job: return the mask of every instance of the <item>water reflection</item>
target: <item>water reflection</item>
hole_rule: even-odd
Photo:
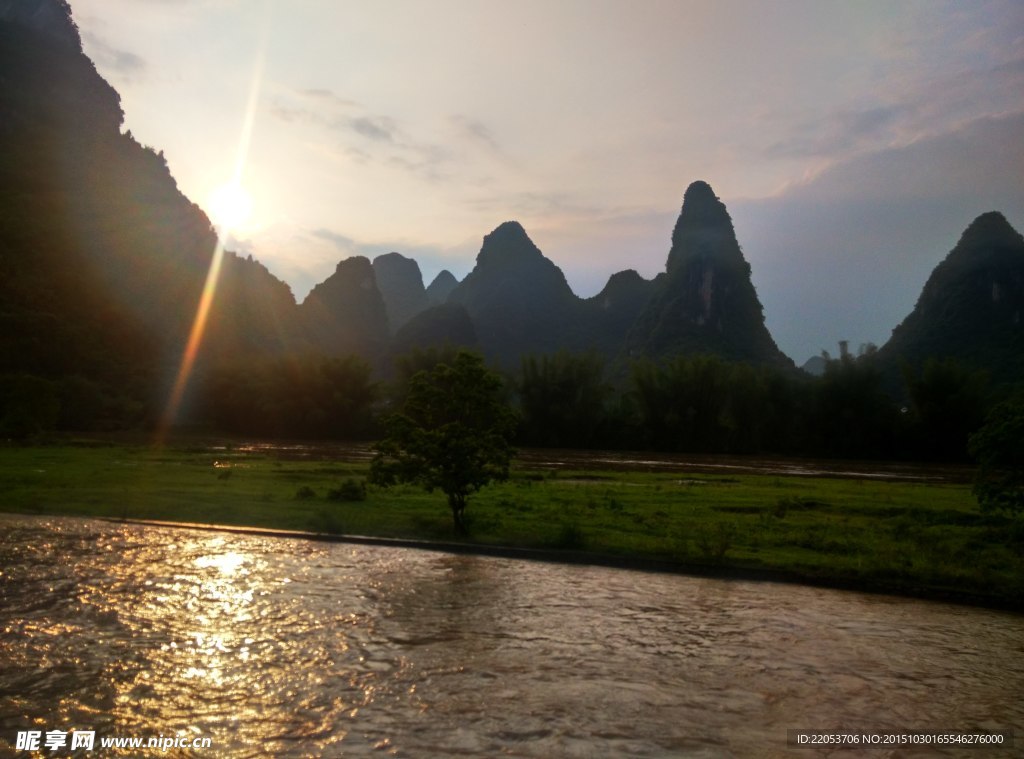
[[[1007,729],[1023,719],[1024,661],[1022,617],[948,605],[802,588],[696,579],[475,557],[66,520],[0,516],[0,742],[21,729],[97,730],[98,736],[211,735],[217,756],[382,756],[784,756],[786,729]]]

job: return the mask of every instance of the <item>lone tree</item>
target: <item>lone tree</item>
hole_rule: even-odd
[[[371,464],[370,481],[385,487],[399,482],[421,484],[429,493],[438,487],[447,496],[456,531],[465,535],[464,511],[469,496],[490,482],[507,478],[512,451],[509,441],[515,427],[515,415],[502,399],[502,380],[486,367],[481,356],[461,351],[450,363],[441,363],[429,371],[421,371],[412,378],[402,409],[385,420],[388,435],[375,446],[376,454]]]

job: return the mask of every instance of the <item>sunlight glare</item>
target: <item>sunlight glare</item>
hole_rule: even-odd
[[[195,565],[200,568],[213,568],[219,571],[223,575],[234,575],[241,569],[246,562],[247,558],[245,555],[233,551],[222,554],[218,554],[206,555],[199,557],[195,560]]]
[[[251,217],[253,205],[251,196],[241,185],[235,182],[228,182],[215,189],[211,195],[209,203],[213,221],[216,226],[224,230],[236,230],[245,225]]]
[[[271,6],[268,1],[264,8],[264,21],[240,135],[232,181],[225,186],[232,189],[225,194],[232,199],[224,203],[225,218],[218,220],[217,238],[206,278],[179,367],[161,420],[157,428],[154,442],[157,447],[162,447],[167,435],[174,424],[185,396],[185,392],[203,340],[207,322],[213,302],[225,253],[224,246],[232,223],[229,217],[237,217],[241,209],[247,209],[243,215],[251,213],[251,201],[243,190],[241,181],[247,160],[262,80],[270,25],[270,14]]]

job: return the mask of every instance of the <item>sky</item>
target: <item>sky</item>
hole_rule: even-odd
[[[243,188],[248,208],[236,220],[227,248],[258,258],[301,299],[345,257],[396,252],[417,259],[427,284],[443,268],[461,278],[472,269],[484,235],[506,220],[518,220],[582,298],[598,293],[612,273],[632,268],[648,279],[663,271],[684,191],[695,179],[709,182],[730,212],[770,329],[781,349],[799,363],[843,341],[882,344],[912,309],[927,278],[972,220],[985,211],[1000,210],[1018,231],[1024,231],[1024,4],[1018,0],[849,0],[373,0],[70,0],[86,53],[121,95],[127,131],[164,154],[182,192],[213,215],[225,184]]]

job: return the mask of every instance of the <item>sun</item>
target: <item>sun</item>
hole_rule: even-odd
[[[232,182],[217,187],[210,195],[209,204],[212,220],[216,226],[226,231],[240,229],[248,222],[252,215],[252,199],[250,195],[240,184]]]

